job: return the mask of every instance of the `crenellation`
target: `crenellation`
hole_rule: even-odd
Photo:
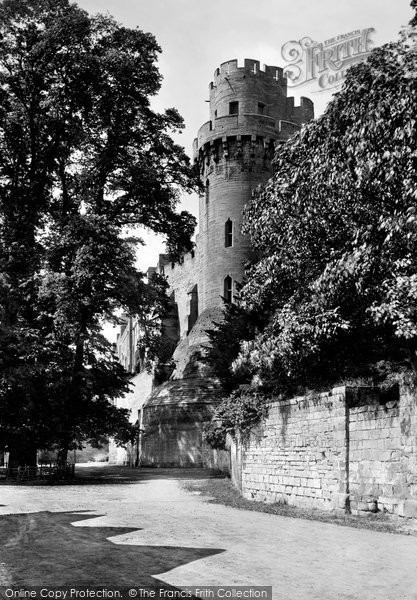
[[[211,88],[216,87],[219,77],[234,75],[239,74],[243,76],[249,75],[252,76],[264,77],[286,85],[287,81],[283,68],[271,65],[261,65],[259,60],[246,58],[243,62],[243,65],[239,66],[238,60],[234,59],[221,63],[220,67],[214,71],[214,78],[210,85]]]

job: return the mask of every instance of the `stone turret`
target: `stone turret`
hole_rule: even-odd
[[[274,66],[266,66],[261,70],[259,61],[246,59],[243,67],[239,67],[236,60],[226,61],[214,72],[214,80],[209,84],[210,98],[210,120],[201,127],[194,143],[194,158],[197,162],[205,190],[199,201],[199,230],[198,249],[200,256],[200,275],[198,284],[199,312],[221,305],[221,296],[231,300],[236,290],[236,284],[242,280],[244,263],[250,256],[249,240],[241,234],[242,210],[257,185],[266,182],[272,174],[271,162],[277,144],[284,141],[314,115],[313,102],[303,97],[299,106],[294,106],[294,98],[287,98],[287,81],[281,68]]]

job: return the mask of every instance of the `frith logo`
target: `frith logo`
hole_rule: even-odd
[[[314,81],[318,82],[319,92],[336,87],[342,83],[349,67],[363,60],[369,55],[372,42],[370,36],[375,31],[373,27],[336,36],[321,43],[315,42],[310,37],[305,37],[298,41],[288,41],[281,49],[282,57],[288,64],[284,69],[290,87],[295,87],[305,85]]]

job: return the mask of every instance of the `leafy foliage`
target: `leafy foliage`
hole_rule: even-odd
[[[180,191],[194,189],[195,177],[183,149],[174,143],[169,134],[182,128],[182,121],[175,108],[158,115],[150,109],[150,97],[159,91],[161,77],[155,65],[159,48],[152,34],[123,27],[107,16],[92,17],[67,0],[5,0],[0,7],[0,413],[0,444],[18,452],[23,447],[47,447],[55,443],[65,449],[110,434],[119,434],[122,441],[131,435],[126,413],[115,408],[111,401],[128,389],[127,377],[115,359],[110,345],[99,332],[104,319],[116,322],[115,309],[144,316],[160,311],[164,289],[158,284],[147,285],[135,267],[135,244],[141,243],[125,236],[125,227],[143,226],[166,235],[168,251],[174,257],[192,246],[190,239],[196,220],[188,213],[175,211]]]
[[[221,322],[214,323],[214,328],[207,330],[210,342],[206,347],[203,361],[208,364],[212,371],[219,379],[225,394],[227,394],[216,409],[212,418],[204,427],[204,437],[213,448],[225,449],[227,433],[234,437],[238,434],[243,435],[266,414],[266,405],[268,398],[266,391],[258,388],[254,393],[247,374],[240,372],[234,373],[232,369],[233,362],[237,359],[244,339],[247,343],[255,338],[256,334],[265,326],[264,316],[253,311],[248,311],[243,308],[238,294],[235,298],[233,303],[225,303],[223,318]]]
[[[217,407],[211,421],[204,426],[204,436],[207,441],[213,448],[224,449],[226,446],[226,436],[229,434],[234,437],[238,434],[245,437],[253,426],[257,424],[267,413],[267,403],[269,398],[265,394],[255,392],[246,386],[241,386],[239,390],[235,390],[231,395],[224,399],[221,404]]]
[[[231,368],[234,360],[238,357],[242,340],[253,340],[256,334],[264,324],[263,316],[253,311],[247,311],[242,306],[238,294],[233,303],[225,303],[223,318],[220,322],[216,322],[207,332],[209,339],[202,360],[209,365],[213,372],[220,380],[223,390],[228,394],[248,381],[244,374],[234,373]]]
[[[142,332],[137,344],[136,352],[139,358],[140,368],[144,367],[149,373],[153,373],[154,385],[160,385],[169,378],[175,366],[173,355],[179,339],[178,326],[178,312],[177,307],[173,299],[168,297],[166,293],[168,286],[167,280],[161,275],[154,273],[151,279],[153,289],[159,290],[159,302],[155,301],[152,312],[148,313],[143,312],[138,321]]]
[[[244,228],[260,258],[247,274],[247,282],[242,291],[244,306],[267,316],[267,326],[251,341],[243,342],[233,370],[254,378],[254,383],[272,386],[277,392],[292,393],[300,386],[313,387],[358,375],[376,378],[381,361],[416,363],[416,356],[417,190],[416,165],[417,63],[416,28],[411,24],[402,33],[399,41],[374,50],[366,62],[351,68],[342,91],[334,99],[323,116],[305,127],[277,152],[274,163],[275,175],[264,187],[257,189],[246,208]]]

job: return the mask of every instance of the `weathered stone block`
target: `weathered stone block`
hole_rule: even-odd
[[[406,518],[417,518],[417,500],[406,500],[398,503],[398,512],[399,516]]]

